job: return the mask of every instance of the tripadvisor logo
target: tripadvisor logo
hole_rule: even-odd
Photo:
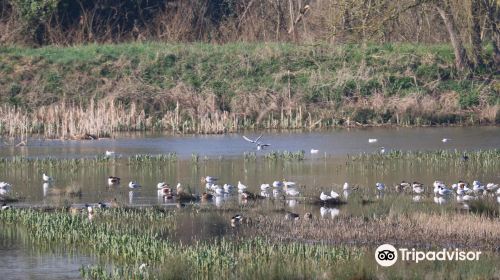
[[[396,249],[393,245],[387,244],[383,244],[376,249],[375,254],[375,259],[379,265],[386,267],[394,265],[399,258],[402,261],[418,263],[425,260],[430,261],[478,261],[482,252],[479,251],[464,251],[457,249],[452,250],[444,249],[437,251],[419,251],[414,248],[411,249],[403,248]]]

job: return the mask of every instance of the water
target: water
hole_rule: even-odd
[[[319,150],[319,155],[329,154],[339,156],[343,155],[377,151],[381,147],[385,147],[387,151],[392,149],[405,150],[425,150],[448,149],[470,150],[496,148],[500,147],[500,129],[496,127],[442,127],[438,128],[429,127],[425,128],[364,128],[338,129],[315,132],[290,131],[286,132],[263,132],[262,142],[271,144],[268,150],[292,151],[303,150],[308,152],[313,148]],[[246,152],[255,151],[254,146],[242,139],[242,134],[252,138],[258,137],[260,133],[250,132],[248,133],[217,135],[178,135],[149,133],[117,134],[115,139],[103,139],[96,141],[72,141],[31,139],[28,147],[15,147],[0,143],[0,157],[20,156],[41,157],[92,157],[98,154],[102,154],[107,150],[112,150],[123,156],[139,154],[157,154],[175,152],[182,158],[188,158],[194,153],[207,157],[232,156],[239,156]],[[379,139],[376,143],[371,144],[367,141],[371,138]],[[446,144],[442,142],[443,137],[450,139]]]
[[[177,136],[165,134],[119,134],[116,138],[93,141],[30,140],[28,147],[15,147],[4,144],[0,146],[0,157],[18,156],[71,158],[92,157],[113,149],[121,158],[114,163],[78,166],[80,167],[23,165],[0,169],[0,180],[13,184],[11,192],[24,198],[21,202],[13,203],[14,207],[37,205],[53,206],[70,205],[82,206],[86,203],[108,202],[115,200],[124,205],[137,206],[160,205],[174,208],[178,206],[174,201],[165,200],[157,191],[156,183],[164,181],[174,186],[179,182],[192,193],[200,194],[206,190],[200,178],[208,175],[218,177],[221,184],[228,183],[235,185],[240,181],[246,185],[251,192],[260,193],[260,184],[284,179],[297,182],[300,195],[296,198],[288,197],[284,200],[264,200],[245,204],[235,195],[215,199],[200,206],[210,209],[234,209],[230,211],[210,211],[193,219],[186,210],[178,209],[177,227],[170,238],[187,243],[195,239],[204,239],[235,234],[227,220],[242,207],[253,207],[271,215],[283,215],[283,211],[291,211],[301,214],[311,212],[316,217],[331,219],[343,212],[362,216],[363,210],[348,206],[325,208],[305,203],[305,197],[317,197],[321,191],[342,193],[342,184],[347,181],[352,185],[357,185],[370,199],[391,202],[395,198],[390,194],[384,198],[377,198],[374,186],[376,182],[384,182],[388,187],[405,179],[410,182],[416,180],[429,186],[434,180],[441,180],[448,184],[461,180],[471,181],[478,179],[485,182],[500,182],[499,162],[481,165],[464,162],[444,162],[440,164],[423,161],[410,162],[398,160],[379,163],[350,163],[347,154],[378,153],[379,147],[384,146],[386,150],[436,150],[447,149],[470,150],[500,148],[500,129],[496,127],[470,127],[465,128],[392,128],[343,129],[315,132],[276,132],[264,133],[263,142],[271,144],[271,150],[306,151],[306,159],[302,161],[277,161],[267,160],[261,156],[265,152],[258,152],[256,160],[245,161],[242,155],[246,152],[255,151],[253,145],[243,140],[241,134],[190,136]],[[18,233],[7,233],[3,228],[0,232],[0,272],[8,272],[8,279],[68,279],[79,278],[78,268],[82,265],[96,262],[83,254],[62,249],[52,255],[34,251],[28,237],[20,238]],[[146,164],[130,164],[124,157],[137,154],[159,154],[174,152],[180,157],[177,161]],[[454,196],[447,200],[436,200],[431,194],[419,198],[418,211],[430,211],[456,203]],[[121,178],[121,186],[107,186],[107,176],[117,176]],[[54,181],[45,185],[40,177],[43,172],[54,177]],[[129,190],[128,181],[136,181],[143,186],[136,190]],[[80,197],[64,194],[71,190],[81,190]],[[404,203],[413,203],[415,197],[408,195],[403,198]],[[192,152],[200,155],[200,160],[194,163],[191,159]],[[318,154],[309,154],[311,148],[320,150]],[[377,143],[368,143],[369,137],[378,139]],[[250,138],[258,137],[259,133],[247,133]],[[449,138],[449,142],[443,143],[442,138]]]
[[[0,229],[0,271],[2,279],[37,279],[41,280],[76,279],[81,279],[79,270],[82,265],[87,265],[97,262],[94,258],[85,255],[78,252],[72,252],[55,247],[42,249],[37,248],[30,240],[29,233],[23,230],[10,227],[4,228]]]

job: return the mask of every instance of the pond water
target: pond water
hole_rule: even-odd
[[[387,151],[394,150],[425,150],[448,149],[471,150],[494,148],[500,147],[500,127],[420,127],[418,128],[358,128],[325,130],[316,132],[302,131],[263,132],[262,142],[272,144],[267,150],[292,151],[303,150],[308,152],[312,149],[317,149],[319,155],[329,154],[339,156],[349,154],[378,151],[379,147],[385,147]],[[114,138],[95,141],[71,141],[30,139],[28,147],[15,147],[8,144],[6,138],[0,146],[0,157],[20,156],[39,157],[91,157],[103,153],[107,150],[111,150],[122,156],[141,154],[158,154],[175,152],[180,158],[188,158],[194,153],[204,156],[214,157],[225,156],[241,156],[244,152],[255,151],[254,145],[243,140],[243,134],[254,139],[262,133],[249,132],[235,134],[213,135],[180,135],[149,133],[126,133],[116,134]],[[376,143],[369,144],[367,139],[378,139]],[[443,138],[450,139],[445,143],[441,142]]]
[[[81,279],[79,270],[83,264],[85,266],[91,264],[96,263],[96,259],[67,248],[64,249],[60,247],[40,248],[36,245],[32,243],[29,234],[26,230],[19,229],[12,227],[6,227],[2,226],[0,230],[0,267],[1,279],[17,279],[21,280],[28,279],[52,280],[65,279]]]
[[[247,186],[249,191],[260,194],[260,184],[284,179],[297,182],[300,194],[295,197],[278,195],[277,199],[265,199],[248,205],[235,194],[219,197],[195,207],[214,209],[234,209],[230,211],[208,211],[206,215],[185,219],[189,212],[184,213],[180,210],[173,239],[188,243],[195,239],[204,239],[234,234],[228,223],[229,217],[243,207],[254,207],[270,215],[282,215],[283,210],[296,212],[301,215],[310,211],[314,216],[330,219],[344,211],[359,216],[363,210],[347,205],[342,207],[326,208],[304,203],[305,197],[318,197],[321,191],[329,192],[333,190],[343,195],[341,186],[345,182],[360,186],[360,191],[371,199],[393,204],[395,195],[389,192],[385,197],[377,197],[375,182],[383,182],[389,187],[403,180],[421,182],[428,186],[435,180],[441,180],[448,184],[461,180],[500,183],[500,161],[486,163],[455,161],[438,161],[383,160],[375,162],[351,162],[347,156],[362,153],[378,153],[379,147],[384,146],[386,151],[395,150],[429,151],[447,149],[456,149],[462,151],[500,148],[500,129],[496,127],[446,128],[387,128],[343,129],[314,132],[265,132],[262,141],[271,144],[270,150],[306,151],[304,161],[269,160],[261,156],[268,151],[256,151],[254,146],[241,138],[242,134],[187,136],[163,134],[118,134],[116,138],[93,141],[30,140],[27,147],[14,147],[5,143],[0,146],[0,157],[24,156],[35,158],[51,157],[62,158],[91,158],[102,154],[107,150],[115,151],[118,157],[114,161],[82,166],[25,164],[12,166],[2,165],[0,172],[0,180],[13,184],[10,192],[24,198],[21,202],[13,203],[13,207],[77,205],[82,207],[86,203],[108,202],[115,200],[124,205],[139,207],[157,205],[174,208],[179,206],[175,201],[167,200],[157,190],[156,183],[164,181],[174,186],[179,182],[192,193],[199,194],[205,191],[205,186],[199,179],[205,176],[215,176],[221,184],[228,183],[236,186],[239,180]],[[18,233],[1,229],[0,234],[0,272],[9,272],[9,279],[24,279],[28,278],[45,279],[64,279],[79,278],[78,268],[83,265],[96,261],[78,253],[62,251],[49,256],[37,252],[30,246],[29,237],[20,238]],[[417,198],[409,194],[398,200],[401,204],[418,202],[417,211],[430,211],[458,203],[455,198],[437,199],[430,193]],[[133,164],[126,160],[127,156],[139,154],[159,154],[176,153],[179,158],[174,161]],[[108,187],[107,176],[119,176],[122,184]],[[128,181],[137,181],[143,187],[132,190],[128,188]],[[44,172],[55,178],[51,183],[44,183],[41,178]],[[244,160],[244,152],[256,152],[257,159]],[[82,191],[80,196],[64,194],[74,190]],[[190,158],[193,153],[200,154],[200,159],[195,162]],[[250,132],[245,135],[251,138],[258,137],[260,133]],[[320,150],[317,154],[309,154],[312,148]],[[369,138],[377,139],[377,143],[368,143]],[[443,143],[442,138],[450,139]],[[271,190],[269,196],[274,197]]]

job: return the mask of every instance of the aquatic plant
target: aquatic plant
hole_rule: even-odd
[[[278,151],[273,151],[269,152],[264,155],[264,158],[270,160],[280,160],[278,159],[287,160],[297,160],[299,161],[304,160],[305,156],[305,152],[303,150],[292,152],[286,151],[286,150],[282,152]]]

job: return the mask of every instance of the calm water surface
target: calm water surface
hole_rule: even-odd
[[[7,181],[13,185],[12,192],[25,198],[13,207],[35,205],[80,205],[115,199],[121,203],[132,206],[161,205],[174,208],[177,203],[165,200],[157,193],[156,184],[162,180],[172,185],[181,182],[185,188],[200,195],[205,189],[199,178],[208,175],[218,177],[221,184],[228,183],[235,185],[240,181],[246,185],[251,192],[260,192],[260,184],[283,179],[298,182],[300,194],[297,198],[288,197],[283,200],[265,200],[256,204],[263,212],[274,213],[278,210],[290,210],[301,214],[311,212],[318,217],[333,218],[342,211],[357,214],[361,209],[353,209],[348,206],[326,209],[304,203],[304,197],[318,196],[320,192],[334,190],[342,194],[341,185],[346,181],[354,185],[359,185],[363,192],[375,199],[374,183],[383,182],[389,186],[401,181],[420,181],[427,185],[438,179],[448,184],[461,180],[471,181],[477,179],[483,182],[500,182],[500,163],[477,164],[450,162],[439,164],[429,162],[387,161],[376,163],[348,163],[347,154],[376,153],[382,145],[387,150],[436,150],[447,149],[470,150],[500,148],[500,129],[496,127],[470,127],[466,128],[388,128],[342,129],[317,132],[265,132],[262,141],[271,144],[271,150],[306,151],[306,159],[302,161],[273,161],[264,159],[261,155],[267,151],[258,152],[256,160],[245,161],[242,153],[256,151],[253,146],[242,139],[242,134],[196,136],[176,136],[165,134],[118,134],[116,138],[93,141],[30,140],[28,147],[14,147],[5,143],[0,145],[0,157],[10,157],[14,156],[76,158],[100,156],[107,150],[115,151],[122,158],[113,163],[107,163],[90,166],[68,167],[25,165],[0,169],[0,181]],[[38,253],[31,247],[28,236],[2,229],[0,233],[0,273],[9,277],[1,279],[70,279],[79,277],[78,267],[95,261],[82,254],[60,251],[54,254]],[[184,219],[188,214],[181,209],[173,239],[184,242],[233,234],[227,222],[229,215],[212,211],[194,218]],[[130,164],[124,157],[137,154],[160,154],[174,152],[180,157],[177,161],[147,164]],[[213,202],[200,206],[216,209],[220,207],[238,209],[242,204],[237,195],[216,198]],[[436,201],[432,195],[421,197],[422,208],[440,208],[442,204],[457,203],[454,199]],[[111,187],[107,185],[107,176],[118,176],[123,180],[121,185]],[[56,179],[50,184],[44,184],[40,176],[45,172]],[[81,190],[81,196],[75,197],[60,194],[66,190]],[[143,188],[131,191],[127,185],[129,181],[137,181]],[[194,153],[201,155],[199,162],[193,162],[190,157]],[[318,154],[312,156],[309,152],[312,148],[320,150]],[[247,137],[257,137],[260,133],[246,133]],[[378,139],[377,143],[368,143],[369,137]],[[412,204],[413,196],[403,198]],[[445,143],[441,142],[443,138],[451,139]],[[391,194],[385,200],[392,201]]]

